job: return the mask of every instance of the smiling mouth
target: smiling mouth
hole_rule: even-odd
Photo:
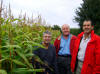
[[[90,29],[86,29],[84,30],[88,30]]]

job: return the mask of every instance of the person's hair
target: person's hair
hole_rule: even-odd
[[[44,32],[43,33],[43,37],[46,33],[47,34],[51,35],[51,32],[47,30]]]
[[[63,24],[61,28],[61,32],[62,31],[62,27],[65,25],[70,29],[70,26],[68,24]]]
[[[92,20],[90,19],[86,19],[82,22],[89,21],[90,21],[92,26],[93,26]]]

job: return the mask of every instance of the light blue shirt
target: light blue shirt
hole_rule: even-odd
[[[60,44],[60,49],[58,53],[58,55],[70,55],[70,45],[71,35],[68,36],[68,39],[65,39],[62,34]]]

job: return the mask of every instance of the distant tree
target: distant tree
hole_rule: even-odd
[[[55,25],[51,28],[54,30],[60,30],[61,29],[59,25]]]
[[[79,28],[71,28],[70,31],[70,33],[77,36],[80,32],[81,32]]]
[[[76,11],[76,15],[78,16],[75,16],[75,21],[78,22],[81,29],[82,31],[82,24],[85,19],[90,19],[94,25],[95,26],[94,30],[95,28],[96,34],[100,29],[100,0],[83,0],[83,3],[81,4],[81,8],[80,6]]]

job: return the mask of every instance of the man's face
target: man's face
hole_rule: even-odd
[[[47,34],[45,34],[44,33],[43,38],[44,43],[48,43],[46,44],[50,43],[51,39],[51,35]]]
[[[92,24],[91,26],[91,21],[84,21],[83,24],[83,30],[85,34],[87,34],[91,33],[91,31],[93,28]]]
[[[63,25],[62,28],[62,32],[64,36],[68,36],[70,32],[70,30],[69,26],[65,25]]]

